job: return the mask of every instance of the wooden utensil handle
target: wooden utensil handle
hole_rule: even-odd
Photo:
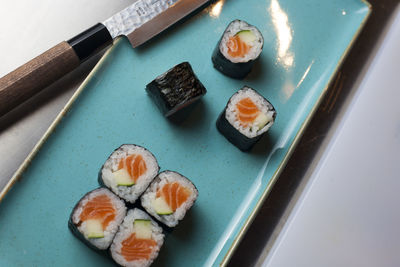
[[[29,98],[77,67],[84,61],[104,48],[112,44],[113,39],[104,25],[99,23],[74,37],[66,42],[64,41],[57,45],[0,79],[0,117]]]
[[[0,116],[6,113],[29,98],[67,73],[71,71],[79,65],[80,61],[73,48],[68,43],[64,41],[28,62],[0,79]]]

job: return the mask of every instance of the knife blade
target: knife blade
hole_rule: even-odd
[[[108,46],[112,45],[114,39],[119,36],[125,35],[134,48],[144,43],[189,14],[207,4],[211,0],[138,0],[126,8],[115,14],[103,22],[97,24],[67,41],[62,42],[13,71],[0,79],[0,117],[31,97],[40,91],[77,67],[83,62]]]

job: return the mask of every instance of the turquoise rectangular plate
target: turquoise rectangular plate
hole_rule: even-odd
[[[357,0],[322,1],[318,0],[255,0],[249,1],[221,0],[137,49],[132,49],[125,38],[119,39],[97,65],[0,196],[3,200],[0,206],[0,266],[109,266],[113,263],[89,249],[68,231],[67,222],[72,208],[82,195],[97,187],[97,173],[109,154],[122,143],[133,143],[146,147],[156,155],[162,170],[168,169],[177,171],[192,179],[199,191],[199,199],[186,217],[167,238],[155,266],[204,266],[226,264],[235,248],[286,162],[322,97],[329,83],[370,12],[368,3]],[[241,152],[218,133],[214,123],[231,95],[244,85],[249,85],[257,90],[273,103],[277,111],[276,122],[265,137],[248,153]],[[174,123],[164,118],[144,90],[147,83],[176,64],[188,60],[208,92],[181,123]],[[244,80],[230,79],[214,69],[211,62],[211,54],[226,26],[234,19],[242,19],[258,27],[265,38],[264,50],[250,75]]]

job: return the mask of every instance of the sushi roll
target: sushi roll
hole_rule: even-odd
[[[233,78],[240,79],[244,78],[251,70],[255,61],[259,56],[262,51],[264,41],[262,35],[258,29],[244,21],[238,20],[234,20],[229,24],[219,42],[214,50],[212,57],[212,61],[215,68],[224,74]]]
[[[126,208],[124,202],[114,194],[105,188],[100,188],[92,191],[83,196],[74,208],[71,214],[69,222],[69,227],[73,234],[83,241],[87,245],[96,250],[106,250],[110,245],[118,229],[126,214]]]
[[[142,194],[154,178],[155,178],[159,171],[159,167],[156,159],[153,154],[143,147],[131,144],[124,144],[114,151],[105,162],[99,173],[99,183],[108,188],[117,195],[129,203],[134,203],[138,197]]]
[[[157,176],[143,195],[142,194],[141,201],[142,207],[151,215],[155,218],[169,227],[173,227],[177,225],[179,221],[183,219],[187,211],[191,208],[198,196],[198,191],[191,181],[187,178],[176,172],[170,171],[164,171]]]
[[[246,151],[250,149],[274,123],[276,117],[276,113],[275,109],[271,103],[253,89],[249,87],[245,86],[230,98],[227,105],[217,120],[217,128],[227,139],[241,150]]]
[[[193,103],[206,94],[206,89],[196,76],[194,73],[192,68],[188,62],[184,62],[177,65],[155,79],[146,86],[147,93],[149,94],[165,117],[168,117],[185,107]]]
[[[139,267],[150,266],[151,264],[158,255],[160,249],[164,241],[164,235],[161,227],[157,225],[157,223],[150,218],[150,216],[143,211],[138,209],[129,210],[122,224],[121,224],[110,248],[111,255],[115,262],[121,266],[126,266]]]

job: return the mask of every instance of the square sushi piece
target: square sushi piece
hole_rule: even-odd
[[[150,216],[143,211],[135,208],[136,209],[129,210],[116,235],[110,248],[111,255],[115,262],[120,266],[138,267],[139,266],[150,266],[157,257],[164,241],[164,235],[161,227],[156,222],[152,220]]]
[[[132,144],[124,144],[115,150],[108,158],[100,170],[98,180],[100,185],[106,187],[128,203],[134,203],[138,197],[142,194],[159,172],[159,167],[156,158],[150,151],[143,147]]]
[[[222,73],[232,78],[238,79],[242,79],[249,74],[255,62],[259,57],[262,51],[264,40],[262,34],[255,26],[251,25],[244,21],[240,20],[234,20],[229,24],[213,52],[212,59],[214,67]]]
[[[255,144],[269,129],[273,124],[276,117],[276,113],[275,109],[271,103],[252,88],[245,86],[230,98],[225,108],[219,117],[216,124],[218,129],[230,142],[243,151],[249,151]]]
[[[99,188],[89,192],[81,198],[72,211],[68,225],[73,234],[90,247],[96,250],[106,250],[111,244],[118,229],[126,214],[126,207],[123,201],[106,188]]]
[[[194,185],[190,180],[179,173],[167,170],[160,173],[159,174],[150,185],[141,198],[142,207],[151,215],[158,220],[169,227],[174,227],[184,218],[186,213],[193,205],[198,196],[198,191]]]
[[[185,107],[188,106],[196,101],[201,97],[206,94],[206,89],[196,76],[194,73],[192,68],[188,62],[184,62],[175,66],[163,74],[159,76],[146,86],[147,91],[161,111],[165,117],[168,117]]]

